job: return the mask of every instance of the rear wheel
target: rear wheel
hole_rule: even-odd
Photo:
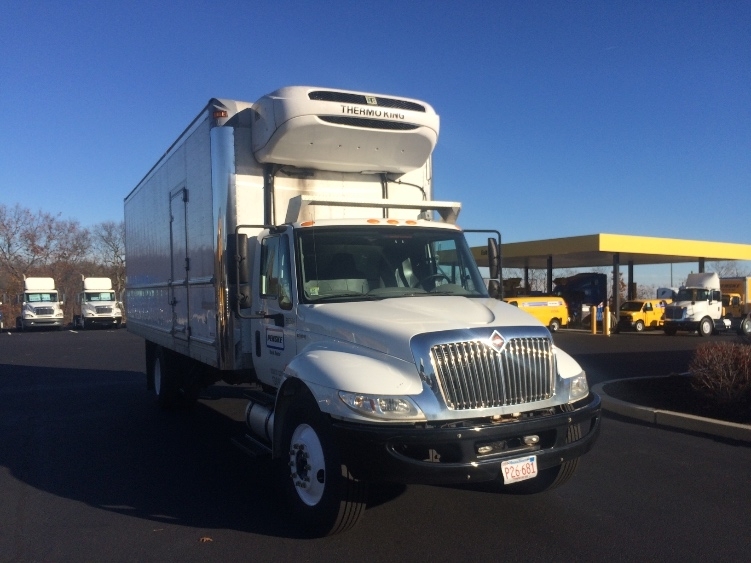
[[[159,348],[154,355],[152,372],[153,374],[153,387],[159,406],[164,409],[170,409],[176,406],[180,398],[178,381],[172,365],[168,361],[169,354],[163,349]]]
[[[742,320],[738,330],[739,334],[747,336],[751,335],[751,317],[747,317]]]
[[[707,336],[711,335],[714,329],[714,324],[711,318],[705,316],[700,322],[698,329],[699,335],[703,337],[707,337]]]
[[[554,318],[550,320],[549,327],[550,332],[556,332],[560,329],[561,325],[560,319]]]
[[[363,515],[366,507],[367,487],[366,483],[354,479],[346,466],[341,461],[339,449],[334,439],[330,421],[318,408],[311,395],[307,391],[295,398],[284,419],[282,433],[282,454],[278,468],[281,484],[293,516],[301,526],[317,536],[330,535],[346,531],[354,526]]]

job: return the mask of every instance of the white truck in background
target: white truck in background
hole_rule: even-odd
[[[91,328],[95,326],[102,326],[119,328],[123,318],[121,305],[113,289],[111,279],[106,277],[86,277],[82,275],[82,284],[81,291],[77,294],[75,302],[75,312],[73,318],[73,326],[82,329]]]
[[[600,399],[590,391],[583,368],[554,344],[549,330],[525,312],[490,296],[457,219],[461,204],[432,200],[432,155],[440,122],[431,105],[412,99],[327,88],[285,87],[253,103],[213,98],[125,199],[127,328],[145,339],[146,382],[164,408],[197,400],[199,388],[221,381],[246,384],[246,434],[237,440],[246,451],[275,459],[282,494],[300,523],[320,534],[338,533],[352,527],[364,513],[368,481],[432,484],[481,483],[531,494],[557,486],[571,478],[580,457],[593,446],[600,429]],[[499,234],[492,230],[488,249],[493,291],[500,285]]]
[[[674,302],[665,307],[664,330],[665,334],[672,336],[680,331],[698,332],[700,336],[706,337],[715,332],[731,329],[731,321],[723,317],[723,307],[719,276],[715,273],[693,273],[688,275],[685,286],[680,287]]]
[[[53,328],[62,329],[64,322],[64,315],[62,307],[64,303],[64,297],[60,297],[53,278],[49,277],[24,277],[24,292],[18,295],[18,302],[22,308],[20,314],[16,319],[16,328],[22,331],[33,328]]]

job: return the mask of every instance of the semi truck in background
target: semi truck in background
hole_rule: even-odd
[[[299,523],[322,535],[349,530],[364,513],[368,481],[429,484],[484,483],[489,487],[528,493],[540,492],[564,483],[574,474],[579,458],[593,446],[600,429],[600,399],[589,390],[585,371],[555,344],[548,329],[526,313],[490,296],[458,222],[460,203],[432,200],[432,152],[438,137],[439,119],[431,106],[419,100],[362,92],[301,86],[282,88],[252,103],[213,98],[125,199],[127,329],[145,340],[146,384],[163,408],[195,402],[200,388],[220,381],[245,385],[247,431],[235,441],[247,452],[274,460],[282,497]],[[491,290],[499,285],[498,231],[488,237]]]
[[[111,279],[106,277],[86,277],[82,275],[82,282],[81,291],[77,294],[75,302],[75,312],[73,318],[73,326],[82,329],[91,328],[95,326],[102,326],[119,328],[123,320],[121,304],[113,289]]]
[[[719,276],[715,273],[692,273],[687,276],[686,284],[680,288],[674,302],[665,307],[664,332],[670,336],[674,335],[679,331],[698,332],[700,336],[706,337],[717,331],[730,330],[731,322],[723,316],[723,304]]]
[[[590,312],[591,307],[602,307],[607,302],[608,290],[608,279],[606,274],[591,272],[583,272],[571,276],[555,278],[554,283],[553,294],[563,297],[571,315],[571,325],[576,326],[581,325],[582,321]],[[611,314],[611,324],[615,325],[615,316]]]
[[[64,316],[62,307],[65,298],[60,296],[52,277],[24,277],[24,292],[18,295],[18,302],[22,308],[20,314],[16,319],[16,328],[22,331],[33,328],[53,328],[62,329],[64,322]]]

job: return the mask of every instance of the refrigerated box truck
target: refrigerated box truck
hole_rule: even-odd
[[[128,330],[145,338],[146,381],[162,406],[194,402],[199,388],[219,381],[245,384],[249,400],[246,410],[247,433],[240,441],[248,451],[274,459],[283,495],[300,523],[323,535],[343,531],[355,524],[364,512],[368,481],[447,484],[483,482],[525,492],[539,492],[561,484],[571,478],[580,456],[591,448],[599,432],[600,399],[588,389],[586,374],[570,356],[555,346],[547,328],[527,314],[490,296],[457,220],[460,203],[433,200],[431,156],[438,137],[439,119],[430,105],[418,100],[370,93],[312,87],[284,87],[252,103],[213,98],[125,199]],[[499,286],[498,232],[487,238],[492,288]]]

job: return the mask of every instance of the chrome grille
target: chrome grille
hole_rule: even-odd
[[[516,405],[548,399],[553,395],[555,390],[554,363],[550,339],[533,337],[535,338],[513,338],[498,352],[485,341],[469,341],[436,345],[431,348],[431,357],[443,397],[448,407],[454,410],[464,410]]]
[[[99,314],[111,314],[112,312],[112,307],[102,306],[97,306],[96,309],[96,313]]]
[[[55,310],[51,307],[38,307],[34,309],[36,315],[53,315]]]

